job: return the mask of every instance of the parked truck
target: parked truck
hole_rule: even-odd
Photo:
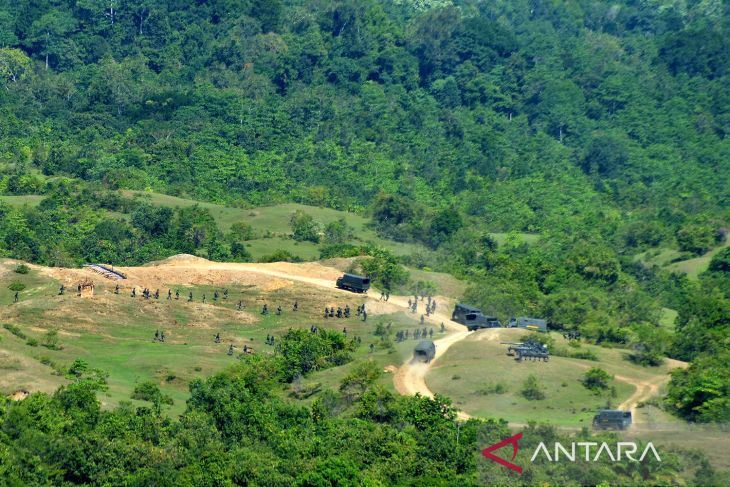
[[[547,324],[546,320],[526,317],[520,317],[516,318],[511,318],[508,323],[508,327],[513,328],[522,328],[535,331],[543,332],[547,332]]]

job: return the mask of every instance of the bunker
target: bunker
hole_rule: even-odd
[[[473,331],[482,328],[492,328],[501,327],[501,324],[497,318],[492,316],[486,316],[482,314],[481,310],[472,306],[464,304],[456,304],[452,314],[452,320],[466,326],[468,330]]]
[[[370,286],[370,279],[367,277],[346,273],[336,280],[336,285],[338,288],[359,293],[363,293],[367,292]]]
[[[599,410],[597,415],[593,419],[593,427],[597,429],[615,429],[624,430],[630,427],[632,423],[632,415],[631,411],[613,410],[603,409],[605,410]]]
[[[414,360],[423,361],[421,362],[429,363],[435,356],[435,344],[431,340],[425,340],[418,343],[414,350]]]
[[[511,318],[508,323],[508,327],[513,328],[522,328],[534,331],[547,332],[547,324],[546,320],[533,318],[523,317],[516,318]]]

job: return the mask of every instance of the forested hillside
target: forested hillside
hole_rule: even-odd
[[[146,0],[0,1],[0,195],[44,196],[37,207],[0,204],[0,251],[2,255],[50,265],[75,265],[91,259],[130,265],[186,251],[219,260],[248,260],[244,236],[222,234],[205,208],[165,209],[130,199],[115,190],[144,190],[239,206],[297,202],[368,214],[381,237],[423,244],[432,250],[401,258],[399,263],[448,271],[472,283],[466,299],[503,318],[514,315],[544,315],[554,329],[578,329],[590,341],[634,347],[633,360],[651,367],[667,354],[696,364],[676,375],[667,407],[688,418],[701,421],[730,420],[728,345],[730,306],[728,251],[719,251],[697,281],[633,258],[644,251],[677,250],[680,260],[698,256],[725,243],[730,209],[730,24],[726,4],[718,1],[484,1],[412,0],[150,2]],[[329,247],[327,256],[353,253],[351,246]],[[676,323],[662,323],[667,309],[679,312]],[[500,245],[490,233],[509,233]]]

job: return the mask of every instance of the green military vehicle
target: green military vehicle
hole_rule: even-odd
[[[593,427],[596,429],[613,429],[624,430],[630,427],[632,423],[632,415],[631,411],[615,410],[604,409],[598,411],[598,413],[593,419]]]
[[[425,340],[418,343],[414,350],[414,360],[420,361],[428,363],[435,357],[435,345],[433,341]]]
[[[480,309],[464,304],[456,304],[452,314],[452,321],[465,325],[469,331],[472,331],[483,328],[497,328],[502,326],[498,319],[496,317],[483,315]]]
[[[341,289],[347,290],[358,293],[366,293],[370,286],[370,279],[367,277],[346,273],[336,281],[336,286]]]

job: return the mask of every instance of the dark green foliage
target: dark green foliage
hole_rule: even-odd
[[[350,361],[350,354],[355,345],[347,340],[345,335],[336,331],[322,330],[315,334],[303,329],[292,329],[279,339],[276,344],[276,355],[282,363],[281,369],[284,373],[285,380],[290,381],[297,377],[305,375],[313,371],[343,364]]]
[[[538,378],[534,374],[530,374],[525,380],[522,387],[521,392],[524,397],[529,400],[544,400],[546,396],[542,387],[539,383]]]
[[[292,237],[298,241],[310,241],[318,244],[320,237],[320,224],[314,220],[312,216],[298,209],[290,218],[290,226],[292,230]]]
[[[19,265],[15,267],[14,272],[20,274],[27,274],[30,272],[30,268],[27,265],[23,264],[19,264]]]
[[[581,382],[588,389],[594,392],[601,392],[608,389],[610,381],[614,378],[609,373],[602,369],[597,367],[593,367],[586,372]]]

